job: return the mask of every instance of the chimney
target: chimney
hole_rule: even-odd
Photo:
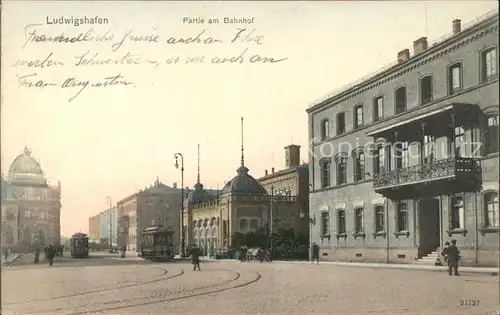
[[[285,163],[286,169],[288,169],[299,166],[300,164],[300,146],[298,145],[293,145],[293,144],[284,148],[285,150]]]
[[[177,189],[177,184],[175,181],[173,184],[173,188],[176,189]]]
[[[404,62],[410,59],[410,54],[409,49],[405,49],[401,51],[397,54],[398,63],[400,63]]]
[[[426,49],[427,51],[428,45],[427,39],[426,37],[422,37],[413,42],[414,54],[415,55],[417,55],[424,52]]]
[[[460,19],[456,19],[452,21],[452,27],[453,35],[457,34],[461,32],[461,21]]]
[[[266,168],[265,172],[265,176],[269,175],[268,174],[268,170]]]
[[[275,168],[273,166],[271,170],[272,174],[276,173],[275,172]]]

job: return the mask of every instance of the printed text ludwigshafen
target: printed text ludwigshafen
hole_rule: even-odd
[[[47,15],[46,20],[46,24],[50,25],[55,24],[68,24],[76,26],[88,24],[108,24],[108,19],[106,18],[102,18],[97,16],[93,17],[90,17],[90,18],[86,16],[82,17],[66,17],[62,16],[58,18],[49,18]]]

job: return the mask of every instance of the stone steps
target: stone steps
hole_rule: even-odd
[[[422,257],[416,261],[416,264],[423,265],[437,265],[437,264],[440,260],[440,256],[437,250],[436,250]]]

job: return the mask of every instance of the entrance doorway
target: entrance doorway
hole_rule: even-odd
[[[419,255],[425,255],[436,250],[440,247],[440,213],[439,200],[434,198],[430,199],[423,199],[419,201],[419,219]]]

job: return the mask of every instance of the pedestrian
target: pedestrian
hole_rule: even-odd
[[[447,242],[445,242],[445,245],[443,249],[441,254],[444,258],[444,262],[447,263],[448,259],[448,253],[447,255],[448,248],[450,244],[447,240]]]
[[[55,251],[55,249],[51,246],[53,245],[49,245],[47,249],[47,257],[49,264],[49,266],[52,266],[54,261]]]
[[[456,240],[452,240],[450,245],[446,250],[448,266],[448,272],[450,276],[452,275],[452,271],[453,271],[455,276],[459,276],[460,275],[458,271],[458,264],[461,257],[460,255],[460,251],[456,245]]]
[[[311,262],[313,262],[315,259],[318,265],[319,263],[319,247],[314,241],[312,244],[312,258]]]
[[[35,251],[34,262],[36,264],[38,264],[40,255],[40,249],[38,248],[37,247]]]
[[[200,272],[200,257],[201,253],[199,248],[195,247],[193,247],[191,253],[192,262],[193,266],[193,271],[196,271],[196,267]]]

